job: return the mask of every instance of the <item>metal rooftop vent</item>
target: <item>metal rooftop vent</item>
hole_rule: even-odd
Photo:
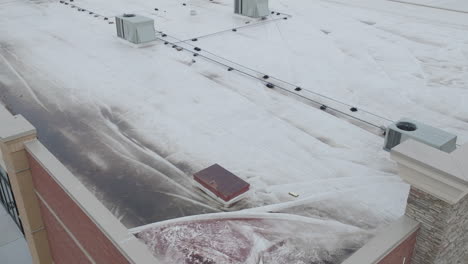
[[[194,178],[196,186],[213,198],[225,206],[230,206],[244,197],[246,193],[250,188],[250,184],[249,184],[237,176],[217,164],[215,164],[194,174]]]
[[[398,122],[391,125],[387,128],[384,149],[388,151],[402,142],[408,139],[412,139],[428,145],[448,153],[455,151],[456,147],[457,136],[444,131],[409,119],[403,119]]]
[[[246,16],[257,18],[266,16],[270,13],[268,5],[268,0],[233,0],[235,1],[234,5],[235,9],[234,11],[236,14],[240,14]]]
[[[152,41],[156,39],[153,19],[133,14],[124,14],[115,18],[116,22],[117,36],[135,44],[141,44],[146,43]]]

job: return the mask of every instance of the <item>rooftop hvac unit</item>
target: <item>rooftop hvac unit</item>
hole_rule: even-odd
[[[457,136],[449,133],[440,129],[436,128],[405,118],[391,125],[387,128],[384,149],[388,151],[402,142],[408,139],[412,139],[428,145],[448,153],[455,151],[456,147]]]
[[[131,14],[125,14],[121,16],[116,16],[115,21],[116,19],[117,36],[135,44],[139,44],[146,43],[152,41],[156,39],[154,25],[154,20],[143,16]]]
[[[234,0],[235,11],[233,11],[237,14],[240,14],[246,16],[257,18],[262,17],[269,15],[269,13],[268,0]]]

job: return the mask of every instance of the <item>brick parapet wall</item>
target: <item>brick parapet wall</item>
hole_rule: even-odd
[[[419,223],[405,216],[404,216],[383,229],[365,245],[342,263],[343,264],[410,264],[414,249],[419,230]]]
[[[0,127],[0,164],[8,172],[29,247],[34,263],[54,264],[85,263],[127,263],[150,264],[159,263],[143,243],[130,233],[126,227],[110,212],[96,198],[65,166],[36,139],[36,130],[28,121],[21,116],[12,116],[5,108],[0,105],[0,117],[5,125]],[[52,245],[49,249],[49,241]]]
[[[54,263],[61,264],[59,263],[76,264],[90,264],[92,263],[85,254],[62,226],[51,212],[44,204],[45,203],[40,202],[41,211],[46,230],[47,230],[51,253]]]
[[[45,217],[47,231],[52,236],[49,240],[50,246],[54,260],[58,263],[106,263],[121,264],[129,262],[99,228],[81,209],[53,179],[32,156],[28,154],[33,178],[34,186],[41,202],[41,211]],[[63,248],[69,248],[71,252],[75,252],[75,254],[71,254]],[[55,226],[59,223],[59,227]]]
[[[451,205],[425,192],[414,187],[411,187],[406,212],[407,216],[421,223],[421,228],[420,233],[417,239],[417,247],[414,255],[412,264],[466,264],[468,259],[468,196],[455,205]]]
[[[49,242],[54,243],[51,250],[56,258],[68,258],[64,263],[87,263],[86,261],[93,263],[127,263],[150,264],[159,263],[144,244],[140,241],[101,203],[95,197],[60,161],[37,140],[24,143],[27,151],[27,158],[30,165],[33,181],[35,195],[39,200],[39,205],[46,215],[45,219],[50,220],[50,216],[60,225],[61,229],[54,229],[54,220],[44,224],[48,232],[59,232],[53,235]],[[78,248],[83,253],[78,260],[66,254],[60,247],[57,241],[66,241],[63,243],[70,243],[70,238],[73,242],[72,251]],[[85,260],[82,255],[86,256]],[[64,254],[59,256],[56,254]]]
[[[405,240],[394,249],[380,261],[376,264],[412,264],[412,263],[411,259],[413,254],[417,236],[419,232],[415,232]]]

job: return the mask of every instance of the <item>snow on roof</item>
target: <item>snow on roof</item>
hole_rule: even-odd
[[[319,100],[318,93],[358,108],[356,115],[364,114],[361,108],[393,121],[405,116],[457,134],[460,142],[467,142],[468,54],[468,23],[464,14],[380,0],[328,1],[269,1],[274,12],[266,21],[234,15],[231,0],[206,1],[202,0],[178,1],[114,0],[39,1],[29,2],[0,0],[0,91],[6,104],[25,116],[35,125],[42,140],[129,227],[177,217],[225,210],[205,199],[193,186],[190,175],[212,164],[219,163],[252,185],[249,196],[231,209],[265,214],[272,212],[343,223],[369,232],[403,215],[408,188],[397,175],[395,166],[382,149],[384,139],[364,129],[360,121],[343,119],[278,89],[278,79],[303,88],[301,95]],[[134,13],[154,18],[159,40],[151,46],[137,49],[118,41],[112,16],[123,13]],[[241,73],[240,68],[251,73],[250,69],[269,75],[266,82],[275,82],[273,89],[267,88],[264,81]],[[341,237],[334,228],[314,230],[332,239]],[[212,58],[217,58],[232,66],[221,65]],[[290,191],[300,194],[297,198],[288,195]],[[172,49],[181,46],[192,51]]]

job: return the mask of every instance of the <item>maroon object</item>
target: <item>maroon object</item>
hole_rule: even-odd
[[[237,176],[217,164],[215,164],[194,174],[194,179],[217,196],[227,202],[248,191],[251,184],[249,184]]]

